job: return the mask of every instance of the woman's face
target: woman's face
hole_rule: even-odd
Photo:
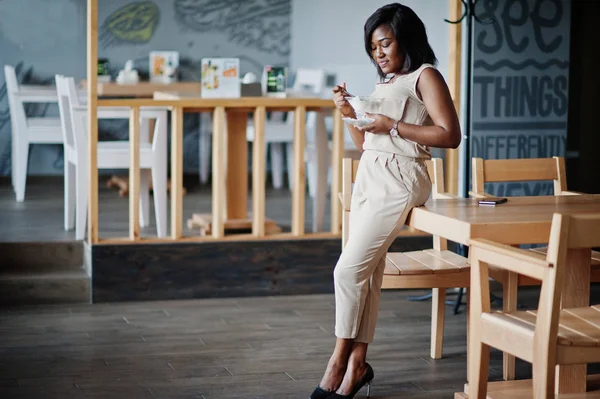
[[[372,57],[382,70],[384,74],[397,73],[401,72],[404,65],[405,57],[403,52],[399,47],[394,35],[393,31],[389,25],[381,25],[373,32],[371,40],[371,53]]]

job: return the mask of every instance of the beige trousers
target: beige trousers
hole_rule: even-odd
[[[404,224],[410,209],[426,202],[431,192],[431,182],[424,162],[392,153],[367,150],[362,154],[352,194],[351,204],[349,234],[347,243],[334,270],[334,279],[336,310],[335,334],[339,338],[352,339],[356,342],[372,343],[373,339],[379,306],[381,287],[385,265],[385,256],[389,247]]]

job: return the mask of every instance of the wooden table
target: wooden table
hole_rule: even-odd
[[[576,195],[567,196],[511,197],[507,203],[493,207],[479,206],[476,199],[457,199],[429,201],[423,206],[413,209],[406,222],[408,226],[469,246],[470,239],[483,238],[506,244],[523,244],[548,243],[553,213],[600,213],[600,195]],[[562,301],[564,307],[578,307],[589,306],[590,282],[590,260],[584,251],[573,251],[568,257],[568,269]],[[558,366],[556,390],[561,393],[569,393],[586,392],[586,365]],[[505,385],[509,387],[516,381],[504,381],[487,384],[495,390],[497,385]]]
[[[147,98],[152,98],[154,93],[157,91],[193,92],[200,93],[202,83],[198,82],[187,81],[168,83],[153,83],[146,81],[141,81],[137,83],[127,84],[121,84],[113,81],[111,82],[98,82],[98,97],[124,97]],[[88,87],[87,86],[86,80],[82,80],[80,84],[82,88]]]

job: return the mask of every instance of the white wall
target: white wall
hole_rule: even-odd
[[[392,2],[379,0],[292,0],[291,27],[291,44],[290,65],[292,70],[299,67],[314,68],[325,68],[328,72],[336,74],[337,82],[346,81],[349,92],[356,95],[368,95],[373,91],[377,76],[375,67],[370,61],[364,49],[363,28],[368,17],[379,7]],[[423,21],[426,27],[429,41],[439,61],[438,67],[441,73],[446,77],[448,61],[449,24],[443,21],[449,16],[449,1],[439,0],[403,0],[402,4],[411,7]]]

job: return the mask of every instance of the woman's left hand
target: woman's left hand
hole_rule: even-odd
[[[395,121],[393,119],[386,116],[382,114],[377,114],[367,113],[364,115],[368,118],[375,119],[372,123],[363,127],[359,128],[359,130],[376,134],[388,134],[394,125]]]

